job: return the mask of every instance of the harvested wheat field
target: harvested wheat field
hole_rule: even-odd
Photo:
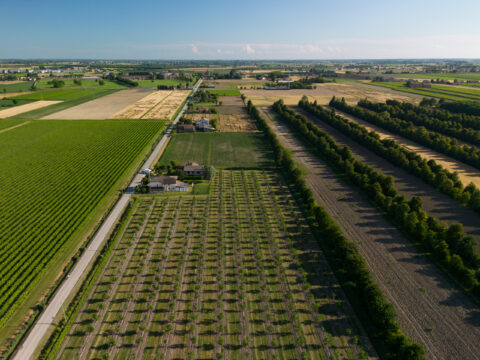
[[[185,115],[185,118],[190,119],[194,121],[200,120],[202,118],[212,119],[215,118],[218,120],[217,126],[217,130],[224,132],[247,132],[258,131],[255,125],[249,116],[245,113],[246,114],[189,114]]]
[[[404,93],[388,89],[380,89],[374,86],[354,82],[332,83],[314,84],[316,89],[273,90],[241,90],[241,92],[257,106],[268,106],[282,98],[286,105],[297,105],[304,94],[312,101],[316,100],[320,104],[327,105],[333,96],[340,97],[345,97],[348,104],[355,104],[360,100],[366,98],[376,102],[384,102],[389,99],[395,99],[399,101],[406,101],[416,103],[422,100],[422,96]]]
[[[87,119],[100,120],[108,119],[111,115],[116,113],[127,106],[140,99],[148,95],[150,93],[142,89],[128,89],[116,92],[72,107],[49,115],[42,118],[43,119],[54,119],[77,120]]]
[[[6,118],[27,112],[55,104],[62,102],[63,101],[51,101],[41,100],[43,101],[38,101],[27,104],[14,107],[0,111],[0,118]]]
[[[137,101],[126,108],[123,109],[110,117],[113,119],[137,119],[141,118],[149,111],[154,107],[165,100],[173,91],[163,90],[159,90],[161,91],[156,91]]]
[[[175,115],[176,111],[181,104],[185,101],[187,97],[190,93],[190,90],[175,90],[166,98],[145,115],[142,117],[145,119],[164,119],[169,120]]]
[[[322,160],[311,154],[308,150],[291,132],[288,128],[273,117],[269,109],[263,109],[263,114],[283,145],[293,152],[293,156],[300,163],[307,173],[306,182],[312,190],[316,199],[336,220],[346,237],[354,242],[363,255],[374,278],[387,298],[393,305],[398,315],[398,321],[401,328],[406,334],[425,347],[426,359],[477,359],[480,352],[480,319],[477,305],[465,293],[454,286],[449,278],[443,273],[391,224],[386,219],[375,207],[366,200],[353,188],[344,183]]]

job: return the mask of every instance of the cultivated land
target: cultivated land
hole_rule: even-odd
[[[200,164],[223,168],[264,168],[273,167],[272,153],[266,144],[262,135],[255,133],[184,133],[180,134],[175,134],[172,138],[159,162],[162,164],[168,164],[172,160],[176,160],[180,165],[190,161],[194,161]]]
[[[100,85],[98,81],[94,80],[86,80],[78,79],[81,80],[81,85],[74,84],[73,79],[58,79],[64,81],[65,85],[64,85],[63,89],[90,89],[94,88],[109,89],[122,89],[126,87],[115,82],[107,80],[103,80],[105,85]],[[42,79],[37,82],[36,89],[54,89],[53,84],[49,84],[47,83],[53,79]]]
[[[309,359],[343,358],[376,357],[367,339],[359,330],[354,316],[290,192],[276,173],[268,171],[220,171],[212,182],[210,196],[142,196],[138,198],[127,226],[64,342],[57,359],[90,359],[107,358],[166,359],[212,359],[219,356],[226,359],[304,358]]]
[[[367,201],[355,190],[338,179],[337,175],[321,160],[312,154],[291,134],[287,128],[272,117],[268,108],[262,112],[285,146],[290,149],[307,172],[307,183],[313,191],[316,199],[337,221],[347,238],[355,243],[365,258],[373,276],[387,298],[395,307],[401,329],[409,336],[424,346],[428,359],[477,359],[480,352],[480,319],[477,305],[462,291],[456,288],[448,278],[435,266],[408,240],[379,213],[376,208]]]
[[[159,90],[161,91],[156,91],[142,98],[126,108],[121,110],[115,114],[110,117],[113,119],[137,119],[141,118],[150,110],[155,106],[160,103],[164,101],[167,97],[171,95],[173,91],[163,90]]]
[[[170,120],[175,114],[180,105],[186,100],[191,91],[189,90],[176,90],[172,92],[172,93],[156,106],[152,108],[149,112],[144,115],[143,119],[163,119]]]
[[[130,89],[126,90],[122,90],[93,100],[88,101],[76,106],[44,116],[42,119],[62,119],[67,120],[90,119],[95,119],[97,120],[106,119],[117,112],[138,100],[148,95],[150,93],[141,89]]]
[[[449,224],[456,223],[461,223],[464,227],[465,231],[475,237],[478,243],[480,243],[480,216],[472,210],[460,204],[454,200],[410,173],[392,164],[388,161],[372,152],[327,124],[321,121],[299,108],[293,109],[314,123],[321,129],[328,133],[339,145],[348,146],[351,150],[355,158],[394,178],[395,185],[399,193],[409,198],[416,196],[421,196],[423,203],[423,209],[433,216]]]
[[[370,131],[374,131],[379,134],[381,139],[393,139],[399,144],[410,150],[415,152],[424,158],[430,160],[430,159],[434,160],[439,164],[450,171],[458,173],[458,179],[466,186],[471,182],[475,184],[477,188],[480,188],[480,171],[475,168],[443,154],[398,135],[392,133],[377,126],[356,117],[350,115],[339,110],[335,110],[337,114],[342,116],[365,127]]]
[[[311,102],[317,100],[318,104],[328,104],[333,96],[340,97],[344,97],[348,103],[355,104],[361,99],[367,98],[377,102],[383,102],[388,99],[418,103],[423,98],[419,95],[403,93],[386,88],[376,87],[356,82],[344,82],[340,83],[332,83],[314,84],[316,89],[275,90],[240,90],[255,106],[266,106],[270,105],[282,98],[286,105],[296,105],[305,94]]]
[[[25,122],[21,120],[6,119],[3,119],[1,120],[0,121],[0,131],[5,130],[23,123]]]
[[[9,337],[19,330],[22,324],[31,313],[31,308],[39,302],[65,265],[96,224],[135,170],[136,162],[143,156],[164,126],[164,122],[119,121],[33,121],[26,125],[0,134],[0,186],[2,190],[0,197],[0,356]]]
[[[226,79],[219,79],[217,80],[213,80],[205,81],[206,85],[210,84],[214,84],[216,90],[234,90],[244,88],[242,89],[257,88],[263,88],[266,81],[250,79],[232,79],[234,80]]]
[[[45,107],[56,104],[61,102],[62,101],[47,100],[49,101],[46,100],[42,101],[38,101],[31,103],[26,104],[17,106],[3,110],[0,110],[0,118],[6,118],[18,115]]]

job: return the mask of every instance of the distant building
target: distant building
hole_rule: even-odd
[[[183,170],[186,176],[201,176],[205,175],[206,169],[206,167],[199,164],[195,162],[191,162],[186,164],[183,168]]]
[[[194,132],[195,132],[195,126],[190,124],[181,124],[177,125],[177,132],[181,133]]]
[[[202,118],[195,123],[195,129],[196,131],[205,132],[210,132],[215,131],[215,128],[211,125],[210,124],[209,120],[205,118]]]
[[[149,188],[150,192],[187,192],[190,186],[186,183],[179,181],[177,176],[170,176],[162,175],[160,176],[151,177],[149,183]]]

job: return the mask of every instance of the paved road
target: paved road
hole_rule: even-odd
[[[64,312],[64,304],[66,300],[73,292],[77,283],[81,276],[87,269],[89,265],[95,260],[107,236],[113,228],[116,222],[125,209],[133,193],[127,190],[121,197],[104,222],[87,248],[70,273],[65,279],[44,311],[31,330],[14,357],[14,360],[24,360],[31,359],[39,345],[51,326],[54,326],[54,320],[60,311]],[[149,168],[162,149],[170,136],[175,125],[179,120],[187,108],[188,101],[169,127],[164,135],[149,157],[143,165],[142,169]],[[128,188],[133,190],[138,185],[144,175],[138,173],[131,183]],[[199,80],[192,91],[193,93],[198,90],[201,80]]]

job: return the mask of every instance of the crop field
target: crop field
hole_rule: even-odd
[[[115,114],[110,117],[113,119],[137,119],[141,118],[149,111],[157,105],[161,103],[174,92],[172,91],[164,90],[160,90],[152,93],[137,101],[131,105]]]
[[[184,133],[180,134],[175,134],[170,141],[159,163],[166,164],[175,159],[179,164],[183,164],[189,161],[194,161],[206,165],[210,165],[221,168],[255,168],[270,167],[274,166],[271,150],[266,146],[262,135],[257,133]]]
[[[90,101],[99,98],[103,97],[116,92],[119,90],[111,89],[100,89],[96,90],[89,90],[70,92],[64,96],[71,98],[69,100],[61,101],[57,101],[57,103],[43,108],[26,112],[15,116],[16,118],[29,119],[35,120],[36,119],[46,118],[48,115],[56,113],[61,111]],[[62,96],[60,93],[55,96]],[[50,101],[55,101],[53,100],[47,100]]]
[[[19,120],[4,119],[0,120],[0,131],[7,129],[20,124],[24,123],[24,121],[20,120]]]
[[[8,95],[8,93],[15,93],[19,92],[30,91],[31,86],[32,82],[21,81],[21,82],[12,83],[8,83],[6,84],[2,82],[0,82],[0,96],[3,92],[4,93]]]
[[[383,87],[376,87],[356,82],[344,82],[340,83],[331,83],[315,84],[316,89],[273,90],[241,90],[241,92],[257,106],[269,106],[280,99],[283,99],[286,105],[297,105],[302,96],[306,95],[310,101],[316,101],[322,105],[327,105],[333,96],[346,98],[347,103],[353,104],[364,98],[372,99],[372,101],[383,102],[389,99],[395,99],[399,101],[403,101],[417,103],[421,101],[422,97],[416,94],[402,93]]]
[[[80,90],[74,89],[76,90],[59,90],[37,91],[26,94],[19,95],[14,97],[14,99],[37,100],[62,100],[64,101],[76,99],[82,97],[87,96],[98,93],[99,91],[98,89],[86,90]]]
[[[448,100],[463,101],[476,101],[480,100],[480,90],[473,88],[469,88],[450,85],[444,85],[432,84],[432,88],[422,88],[412,89],[406,86],[405,83],[397,82],[376,82],[371,84],[374,85],[385,87],[396,90],[426,96],[435,97]]]
[[[88,217],[98,210],[97,205],[102,204],[99,210],[103,212],[135,170],[135,166],[164,126],[164,122],[124,121],[33,121],[28,124],[0,134],[0,210],[0,320],[1,346],[7,335],[15,330],[38,302],[80,243],[98,220],[98,213],[93,220]],[[10,321],[6,327],[7,322],[18,309],[19,324],[14,324]],[[52,264],[56,264],[56,268],[51,274]],[[78,244],[70,243],[74,237]],[[22,308],[25,303],[29,303],[28,308]],[[37,296],[30,296],[34,289]]]
[[[153,108],[147,113],[142,117],[145,119],[158,119],[171,120],[176,113],[178,109],[187,98],[191,91],[189,90],[175,90],[163,101]]]
[[[219,96],[240,96],[241,94],[239,90],[232,90],[225,89],[227,90],[208,90],[209,93],[218,95]]]
[[[15,116],[23,116],[24,113],[51,106],[56,104],[61,103],[61,101],[55,100],[42,100],[40,101],[30,102],[25,104],[12,107],[4,109],[5,110],[0,110],[0,118],[7,118]]]
[[[184,86],[188,81],[190,84],[194,84],[196,82],[196,78],[192,78],[190,81],[180,80],[161,79],[151,80],[135,80],[139,85],[141,87],[157,87],[158,85],[173,86],[180,86],[178,85]]]
[[[257,88],[261,88],[265,85],[266,81],[250,79],[232,79],[234,80],[226,79],[219,79],[215,80],[209,80],[205,81],[205,84],[215,84],[215,89],[220,90],[233,90],[244,89]]]
[[[40,117],[43,119],[60,119],[69,120],[94,119],[98,120],[107,119],[113,114],[128,106],[138,100],[148,95],[148,91],[138,89],[112,90],[86,90],[94,92],[90,95],[86,95],[77,99],[70,100],[65,107],[59,107],[56,111],[52,111],[45,115]]]
[[[452,80],[456,79],[463,80],[480,80],[480,73],[424,73],[422,74],[391,74],[387,75],[399,78],[404,78],[409,79],[407,78],[418,79],[433,79]]]
[[[112,254],[59,350],[57,359],[219,359],[339,359],[376,358],[369,342],[357,330],[350,307],[327,265],[306,222],[287,187],[274,171],[220,171],[213,181],[209,195],[140,196],[131,217]]]
[[[244,113],[245,114],[187,114],[183,117],[196,121],[203,118],[212,119],[217,119],[217,130],[224,132],[247,132],[258,131],[254,123],[248,114]]]
[[[78,79],[81,80],[81,86],[74,83],[74,79],[63,79],[59,78],[59,80],[64,81],[65,84],[63,88],[66,89],[92,89],[96,88],[105,89],[123,89],[126,87],[115,82],[107,80],[103,80],[105,85],[100,85],[98,81],[94,80],[86,80]],[[43,89],[55,89],[52,84],[47,83],[53,79],[51,77],[46,79],[42,79],[37,82],[36,88],[40,90]]]

